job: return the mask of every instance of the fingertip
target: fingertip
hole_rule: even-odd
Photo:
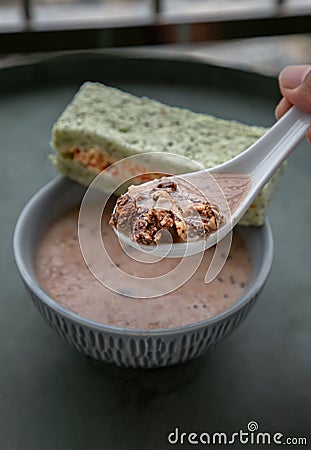
[[[274,113],[275,117],[277,120],[281,117],[280,108],[280,102],[275,108]]]
[[[289,109],[292,105],[285,97],[283,97],[278,104],[275,109],[275,115],[276,119],[280,119]]]

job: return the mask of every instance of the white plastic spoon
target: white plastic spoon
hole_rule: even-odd
[[[212,233],[205,239],[181,243],[161,244],[161,240],[156,246],[137,245],[128,235],[115,230],[120,239],[127,244],[145,251],[151,251],[154,256],[180,257],[198,253],[214,245],[228,234],[245,213],[263,187],[285,160],[303,139],[307,129],[311,122],[311,115],[293,107],[279,120],[257,141],[242,153],[227,162],[210,169],[169,177],[172,181],[182,179],[192,184],[208,198],[209,202],[219,205],[222,213],[221,207],[227,205],[227,212],[230,211],[230,215],[217,232]],[[213,199],[213,184],[216,185],[215,181],[210,182],[213,177],[222,190],[224,196],[222,201],[218,194]],[[150,185],[154,184],[155,180],[139,185],[150,190]],[[238,185],[242,186],[233,203],[232,201]]]

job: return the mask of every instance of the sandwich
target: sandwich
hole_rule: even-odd
[[[132,155],[149,154],[156,152],[173,154],[185,157],[180,173],[196,170],[193,161],[208,169],[225,162],[243,151],[264,134],[266,128],[239,123],[237,121],[220,119],[210,115],[194,112],[188,109],[170,106],[146,97],[139,97],[115,88],[95,82],[85,82],[54,124],[52,131],[51,145],[55,152],[51,158],[56,168],[61,174],[87,186],[95,179],[98,174],[114,163]],[[240,222],[241,224],[259,226],[264,223],[267,207],[275,189],[282,170],[279,170],[265,186]],[[165,172],[170,173],[177,173],[173,158],[170,165],[165,162]],[[147,172],[152,171],[152,167],[146,167]],[[147,181],[142,178],[138,182]]]

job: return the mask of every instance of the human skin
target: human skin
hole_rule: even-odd
[[[275,115],[277,119],[283,116],[286,111],[292,106],[294,105],[302,110],[311,114],[311,65],[292,65],[284,68],[280,73],[278,78],[280,91],[283,96],[275,110]],[[311,124],[307,131],[307,139],[311,145]]]

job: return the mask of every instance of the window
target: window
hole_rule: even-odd
[[[0,31],[6,39],[0,39],[0,53],[16,51],[35,51],[122,46],[204,41],[267,35],[311,32],[311,0],[139,0],[0,0]],[[30,34],[41,33],[40,42],[35,45]],[[66,35],[50,35],[46,33],[66,32]],[[83,35],[82,30],[89,33]]]

